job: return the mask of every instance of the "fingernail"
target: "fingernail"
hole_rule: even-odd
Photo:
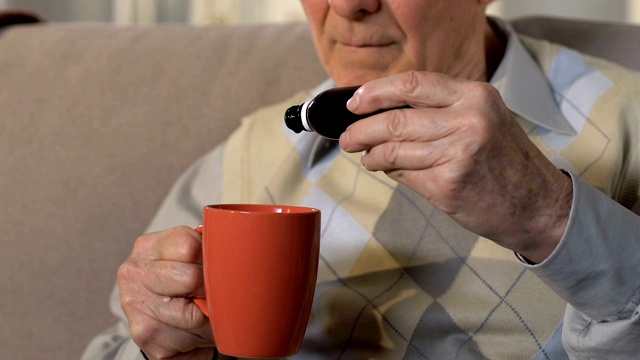
[[[356,110],[359,104],[359,99],[361,92],[361,88],[357,90],[347,102],[346,106],[352,112]]]
[[[369,154],[369,150],[365,150],[360,153],[360,165],[366,169],[367,167],[364,163],[364,158]]]
[[[364,160],[366,156],[369,152],[369,150],[365,150],[361,152],[361,157],[360,161],[362,166],[366,168],[364,161]]]

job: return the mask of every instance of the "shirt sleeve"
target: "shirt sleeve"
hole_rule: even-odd
[[[150,224],[145,232],[157,231],[180,225],[185,225],[194,227],[200,224],[203,205],[220,202],[222,190],[221,172],[222,156],[224,149],[224,143],[196,162],[179,178],[170,191]],[[111,312],[117,321],[115,325],[94,337],[85,350],[81,360],[144,360],[139,348],[131,339],[126,317],[120,306],[119,288],[116,284],[112,292],[109,302]]]
[[[631,359],[640,354],[640,278],[637,274],[640,267],[640,216],[611,199],[603,193],[587,184],[576,176],[572,176],[574,188],[574,196],[569,223],[563,239],[551,255],[540,264],[528,266],[531,271],[568,302],[563,328],[563,342],[571,359]]]

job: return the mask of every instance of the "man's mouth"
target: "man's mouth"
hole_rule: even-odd
[[[389,46],[393,44],[392,42],[367,42],[353,41],[349,41],[341,42],[343,41],[338,41],[337,43],[343,46],[353,48],[379,48]]]

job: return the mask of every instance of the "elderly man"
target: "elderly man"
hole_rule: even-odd
[[[200,237],[190,226],[199,222],[202,198],[223,202],[288,203],[319,207],[324,213],[320,269],[312,314],[299,358],[550,359],[629,359],[640,354],[637,305],[640,298],[640,218],[630,210],[639,200],[640,79],[637,74],[558,46],[517,36],[506,22],[484,16],[489,0],[302,0],[319,56],[331,79],[315,89],[251,115],[225,144],[208,154],[181,178],[119,272],[112,305],[122,324],[96,338],[87,350],[85,358],[211,359],[215,353],[215,340],[207,320],[191,299],[203,296]],[[282,125],[283,110],[329,87],[362,84],[347,106],[352,112],[366,114],[380,109],[395,108],[355,123],[343,133],[338,143],[309,133],[293,134]]]

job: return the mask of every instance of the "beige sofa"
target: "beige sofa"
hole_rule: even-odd
[[[306,24],[235,27],[117,27],[89,24],[76,25],[48,24],[13,27],[0,36],[0,237],[0,359],[75,359],[92,336],[113,323],[106,306],[118,266],[128,255],[135,239],[144,229],[170,186],[186,167],[232,131],[242,115],[261,106],[284,98],[299,89],[315,85],[326,77],[315,56]],[[534,36],[550,38],[638,68],[640,29],[631,27],[537,18],[516,20],[517,29]]]

